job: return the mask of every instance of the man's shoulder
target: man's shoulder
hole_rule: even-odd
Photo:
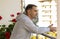
[[[23,14],[22,17],[22,19],[27,20],[29,20],[29,17],[27,15]]]
[[[22,21],[29,22],[33,21],[27,16],[28,15],[22,14],[22,18],[21,16]]]
[[[19,14],[16,18],[17,21],[22,19],[23,20],[27,19],[27,16],[25,14],[21,13],[22,14]]]

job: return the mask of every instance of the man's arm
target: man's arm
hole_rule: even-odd
[[[48,28],[40,28],[35,25],[29,18],[25,19],[26,18],[22,19],[22,21],[25,26],[24,25],[25,29],[26,29],[30,32],[37,33],[42,33],[50,31],[51,30],[47,27]]]

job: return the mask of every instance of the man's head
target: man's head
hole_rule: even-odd
[[[31,4],[27,5],[27,7],[25,9],[26,14],[30,16],[31,18],[35,18],[37,15],[37,6],[32,4]]]

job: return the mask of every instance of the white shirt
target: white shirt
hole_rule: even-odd
[[[18,15],[16,19],[17,21],[13,29],[10,39],[30,39],[31,33],[42,33],[50,31],[49,30],[49,28],[41,28],[36,26],[29,17],[24,14],[20,14],[19,17]]]

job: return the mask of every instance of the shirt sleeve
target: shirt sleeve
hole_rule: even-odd
[[[50,32],[50,28],[48,27],[39,27],[38,32],[41,33]]]
[[[22,19],[22,21],[25,26],[24,26],[26,30],[30,31],[28,32],[37,33],[42,33],[47,32],[51,29],[47,28],[49,27],[45,28],[37,27],[29,18],[25,19],[26,18]]]

